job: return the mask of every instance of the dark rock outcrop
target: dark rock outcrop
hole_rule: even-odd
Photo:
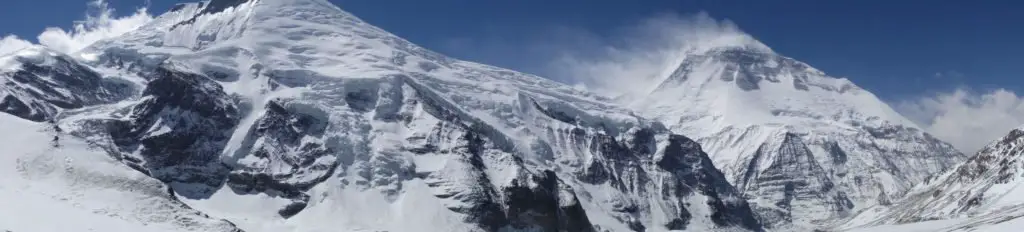
[[[52,120],[55,115],[63,110],[80,108],[86,106],[113,102],[127,98],[135,93],[134,86],[126,81],[114,78],[106,78],[71,58],[40,47],[28,48],[39,54],[33,54],[34,57],[16,55],[8,58],[18,62],[19,66],[12,70],[0,73],[0,111],[33,121],[43,121]]]
[[[111,144],[106,149],[128,165],[172,186],[179,195],[189,198],[206,198],[222,185],[230,169],[220,162],[220,153],[229,138],[231,129],[238,123],[239,113],[235,100],[224,92],[220,85],[201,75],[163,68],[159,68],[144,90],[140,101],[126,108],[113,112],[108,119],[91,119],[80,122],[83,126],[78,130],[70,133],[86,138],[109,134]]]

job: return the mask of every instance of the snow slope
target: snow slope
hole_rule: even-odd
[[[152,206],[191,216],[180,217],[203,230],[239,228],[252,231],[762,231],[765,224],[781,229],[805,230],[842,219],[875,205],[887,205],[932,175],[949,168],[962,158],[952,147],[925,134],[866,91],[845,80],[830,77],[802,63],[778,55],[752,38],[730,38],[688,51],[659,83],[618,100],[630,107],[621,107],[613,100],[534,76],[489,66],[452,59],[424,49],[366,23],[323,0],[216,0],[180,5],[134,31],[95,44],[75,54],[61,55],[39,48],[0,60],[5,74],[0,92],[29,106],[4,108],[6,113],[38,121],[54,120],[75,142],[96,147],[89,155],[123,174],[163,195],[133,195],[136,189],[86,196],[82,202],[131,211]],[[144,218],[112,221],[110,226],[158,226],[138,230],[176,230],[184,228],[178,222]],[[132,208],[102,196],[157,201]],[[51,194],[80,191],[75,183],[57,182]],[[121,186],[122,181],[102,179],[85,186]],[[18,151],[11,157],[46,157]],[[70,217],[93,217],[69,208]],[[77,89],[79,83],[108,83]],[[233,222],[213,221],[197,212]]]
[[[133,93],[132,85],[127,80],[114,77],[105,77],[88,67],[78,63],[73,58],[41,46],[33,46],[2,57],[0,57],[0,111],[35,121],[41,121],[52,119],[60,110],[77,108],[92,104],[108,103],[123,99]]]
[[[857,228],[844,231],[855,232],[899,231],[914,232],[963,232],[974,231],[997,232],[1009,232],[1020,231],[1021,226],[1024,226],[1024,221],[1019,220],[1019,216],[1004,216],[988,215],[988,217],[970,219],[959,219],[939,220],[918,222],[894,225],[883,225]]]
[[[901,197],[914,185],[953,166],[965,157],[950,145],[925,133],[873,95],[845,79],[831,77],[803,63],[777,54],[752,38],[743,40],[731,39],[732,43],[718,43],[682,51],[677,67],[670,69],[648,88],[637,89],[618,99],[643,115],[664,122],[673,132],[691,136],[704,146],[716,164],[753,204],[764,222],[782,227],[795,226],[795,230],[807,230],[822,222],[845,217],[873,205],[882,204]]]
[[[842,231],[857,232],[899,231],[916,232],[964,232],[973,231],[996,232],[1010,232],[1019,231],[1024,224],[1020,214],[988,214],[980,217],[949,219],[924,221],[901,224],[887,224],[859,227]]]
[[[0,147],[5,148],[0,154],[0,215],[0,230],[13,231],[226,231],[236,231],[231,223],[213,219],[177,201],[169,194],[162,183],[126,167],[99,150],[78,139],[56,132],[51,124],[32,122],[6,114],[0,114],[0,131],[8,132],[0,136]],[[52,141],[55,136],[61,137],[57,142]]]
[[[951,220],[964,221],[958,227],[975,228],[997,226],[1011,228],[1020,223],[1018,219],[1024,215],[1024,198],[1021,198],[1024,190],[1018,189],[1021,183],[1020,177],[1023,169],[1021,155],[1024,151],[1024,128],[1013,129],[1007,136],[995,141],[958,166],[915,188],[904,198],[888,207],[873,207],[842,225],[847,228],[908,223],[935,223],[929,220]]]
[[[746,202],[696,142],[667,130],[662,124],[639,117],[604,98],[532,75],[451,59],[426,50],[368,24],[323,0],[216,0],[200,3],[182,4],[135,31],[93,45],[72,56],[106,76],[120,76],[138,90],[125,100],[60,109],[54,120],[70,134],[93,143],[127,166],[167,184],[174,196],[198,211],[229,220],[247,231],[651,231],[682,230],[758,231],[763,229]]]

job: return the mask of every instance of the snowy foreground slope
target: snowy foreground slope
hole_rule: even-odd
[[[131,169],[82,141],[69,136],[59,135],[51,124],[33,122],[5,114],[0,114],[0,131],[5,131],[0,137],[0,187],[0,231],[182,231],[188,229],[204,231],[237,231],[228,221],[213,219],[175,200],[166,190],[162,183]],[[54,136],[61,136],[57,142],[53,141]]]
[[[829,221],[845,218],[872,205],[883,205],[902,197],[912,186],[946,170],[963,160],[964,156],[950,145],[925,133],[873,95],[845,79],[833,78],[801,62],[776,54],[769,48],[744,33],[721,38],[715,43],[700,43],[680,54],[678,62],[661,76],[654,78],[650,87],[634,90],[618,99],[644,116],[663,122],[674,132],[693,137],[705,148],[716,165],[751,202],[762,222],[779,229],[810,230]]]
[[[695,141],[671,132],[660,123],[642,118],[598,96],[541,78],[498,68],[451,59],[421,48],[366,23],[323,0],[218,0],[177,6],[148,25],[114,39],[102,41],[72,56],[43,52],[25,52],[7,65],[9,73],[26,71],[35,75],[0,76],[21,88],[7,91],[26,106],[4,112],[33,121],[54,121],[65,141],[86,140],[74,150],[91,151],[81,154],[146,185],[88,201],[92,204],[116,206],[148,187],[160,194],[170,212],[202,212],[209,218],[174,217],[192,223],[166,230],[216,231],[208,228],[232,229],[229,223],[207,218],[225,219],[245,231],[740,231],[759,231],[763,229],[747,202]],[[99,93],[77,90],[59,80],[74,80],[119,84],[109,92],[123,93],[92,99]],[[91,99],[74,105],[56,104],[66,99]],[[10,117],[0,120],[3,126],[13,122],[38,125]],[[101,179],[87,186],[112,186]],[[18,153],[14,157],[37,157],[36,153]],[[154,225],[145,219],[125,223]],[[43,79],[35,82],[19,81],[21,77]],[[32,149],[48,149],[46,144],[33,144]],[[56,183],[66,188],[76,183]],[[54,79],[56,73],[70,75]]]
[[[931,231],[1019,231],[1024,222],[1024,190],[1018,188],[1024,181],[1020,179],[1024,172],[1024,128],[1016,128],[1004,137],[991,143],[965,162],[945,173],[913,189],[905,199],[895,202],[891,205],[874,207],[858,215],[844,224],[843,228],[884,228],[877,225],[908,223],[907,227],[916,226],[921,227],[928,226],[932,227]]]

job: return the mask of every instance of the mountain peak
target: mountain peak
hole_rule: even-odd
[[[692,43],[692,45],[688,47],[687,52],[696,54],[728,50],[737,51],[744,51],[756,53],[775,53],[772,49],[759,41],[752,36],[738,30],[726,30],[725,32],[718,34],[707,36],[700,36],[701,38]]]
[[[731,38],[726,37],[703,43],[710,45],[694,47],[677,62],[677,66],[657,79],[652,87],[634,92],[622,99],[639,111],[644,112],[671,125],[678,125],[681,117],[687,121],[705,118],[704,125],[737,125],[778,124],[809,128],[827,121],[845,124],[851,121],[877,123],[885,122],[916,127],[914,123],[902,116],[871,93],[862,89],[847,79],[831,77],[805,63],[777,54],[748,36],[737,35]],[[690,104],[683,106],[677,104],[683,99]]]
[[[648,88],[637,91],[620,99],[644,116],[660,121],[677,133],[693,136],[707,149],[714,163],[735,183],[752,180],[739,189],[751,196],[758,196],[753,202],[771,202],[762,208],[754,207],[762,217],[772,218],[775,223],[792,222],[794,226],[805,227],[812,224],[808,217],[789,218],[793,215],[817,215],[826,218],[837,218],[861,207],[885,203],[905,192],[913,185],[956,164],[965,157],[946,143],[936,140],[871,93],[858,87],[847,79],[831,77],[805,63],[778,54],[751,37],[734,30],[721,30],[696,42]],[[788,186],[773,180],[793,178],[753,178],[760,175],[768,177],[791,170],[815,170],[805,175],[823,188],[806,185],[793,189],[800,194],[815,192],[816,197],[796,197],[795,205],[824,205],[826,209],[776,207],[790,202]],[[782,148],[774,149],[776,144],[790,144]],[[790,142],[798,135],[802,143]]]
[[[173,61],[190,64],[202,70],[221,70],[238,68],[241,62],[258,63],[267,71],[297,71],[310,72],[323,76],[336,76],[343,73],[351,75],[398,73],[394,68],[379,66],[354,65],[363,62],[395,62],[414,70],[422,71],[445,65],[449,59],[424,49],[367,23],[332,4],[323,0],[220,0],[214,2],[192,3],[179,6],[153,20],[150,24],[118,37],[96,43],[83,51],[81,57],[98,57],[91,62],[121,65],[144,63],[148,66],[176,57]],[[396,54],[404,57],[408,55],[429,57],[430,62],[391,60]],[[236,57],[239,59],[220,59],[224,57]]]
[[[169,183],[169,188],[182,202],[216,217],[233,220],[248,231],[275,231],[354,230],[408,231],[415,230],[466,231],[532,230],[549,231],[594,231],[591,223],[611,231],[673,230],[735,227],[739,230],[762,230],[749,207],[695,143],[602,98],[550,80],[505,69],[452,59],[425,49],[371,25],[323,0],[226,0],[180,5],[141,28],[82,50],[100,70],[137,75],[146,82],[139,96],[122,104],[77,110],[60,115],[62,130],[86,135],[131,166]]]

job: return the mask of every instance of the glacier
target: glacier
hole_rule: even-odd
[[[423,48],[365,22],[325,0],[214,0],[178,5],[135,30],[67,55],[36,45],[0,58],[0,130],[17,132],[2,136],[3,147],[17,148],[0,154],[0,204],[17,209],[0,211],[0,231],[63,231],[85,229],[112,231],[825,231],[945,231],[1010,229],[1018,222],[1020,202],[1014,199],[1021,130],[1016,130],[970,158],[923,131],[868,91],[781,54],[744,33],[711,39],[679,51],[676,62],[647,86],[616,96],[605,96],[529,74],[451,58]],[[50,215],[73,219],[54,223],[33,223],[33,219]]]
[[[748,35],[730,35],[730,43],[700,43],[680,51],[676,65],[653,79],[649,86],[630,90],[615,100],[645,116],[664,123],[672,132],[690,136],[703,145],[715,164],[751,202],[761,221],[777,229],[802,231],[816,229],[848,217],[871,206],[887,204],[903,196],[915,185],[956,165],[967,157],[950,145],[926,133],[869,92],[858,87],[847,79],[832,77],[806,64],[778,54]]]
[[[0,130],[7,132],[0,136],[0,146],[4,147],[4,152],[0,152],[0,162],[4,163],[0,171],[0,205],[4,206],[0,213],[0,229],[10,231],[180,231],[186,227],[194,230],[234,232],[239,231],[231,222],[213,218],[178,201],[169,193],[161,182],[129,168],[87,142],[59,132],[52,124],[30,121],[7,114],[0,114]]]
[[[93,81],[123,84],[119,95],[69,106],[54,105],[46,93],[25,98],[47,104],[30,105],[16,120],[28,119],[61,128],[60,134],[88,145],[92,155],[115,161],[151,178],[167,199],[216,222],[229,222],[223,229],[251,231],[648,231],[685,230],[763,231],[747,202],[714,165],[698,143],[613,103],[610,99],[535,76],[485,65],[452,59],[417,46],[366,23],[323,0],[218,0],[179,5],[134,31],[92,45],[74,54],[40,53],[37,58],[67,61],[65,65],[40,66],[48,73],[69,65]],[[203,224],[173,224],[179,230],[208,230]],[[31,67],[31,62],[12,62],[10,70],[21,71]],[[74,99],[97,94],[68,88]],[[28,87],[41,87],[48,83],[26,83]]]

